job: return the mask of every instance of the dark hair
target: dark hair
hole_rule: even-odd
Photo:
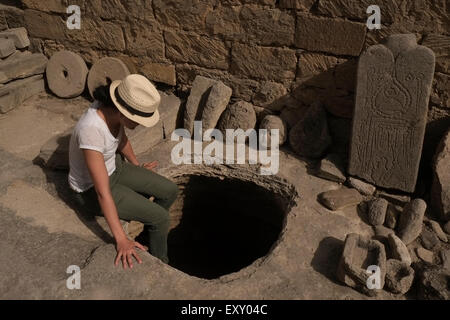
[[[115,108],[115,105],[112,100],[110,94],[110,84],[106,85],[103,85],[98,87],[94,90],[93,95],[94,99],[100,101],[100,102],[104,107],[109,108]]]

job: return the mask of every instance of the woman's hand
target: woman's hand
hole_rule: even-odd
[[[116,246],[117,254],[115,261],[115,265],[116,267],[121,259],[125,270],[128,266],[133,269],[133,260],[133,255],[140,265],[142,261],[136,252],[134,248],[138,248],[144,251],[148,250],[146,247],[135,241],[130,240],[126,238],[120,241],[118,241]]]
[[[159,162],[155,161],[150,163],[145,163],[140,166],[144,168],[146,169],[151,170],[155,169],[158,165],[158,163]]]

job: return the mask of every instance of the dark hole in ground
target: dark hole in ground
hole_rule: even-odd
[[[170,265],[190,275],[206,279],[214,279],[224,275],[236,272],[250,265],[256,260],[270,253],[271,248],[277,241],[284,226],[286,214],[289,209],[289,200],[284,197],[251,182],[229,178],[212,177],[193,175],[183,177],[184,181],[177,181],[181,191],[179,197],[171,209],[171,229],[168,240]]]

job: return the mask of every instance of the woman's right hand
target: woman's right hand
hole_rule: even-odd
[[[142,261],[136,252],[134,248],[138,248],[144,251],[147,251],[147,248],[139,243],[125,238],[124,240],[118,241],[116,245],[117,255],[115,261],[115,265],[116,267],[121,259],[125,270],[128,266],[133,269],[133,261],[132,257],[134,257],[141,265]]]

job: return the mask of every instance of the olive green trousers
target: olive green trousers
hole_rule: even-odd
[[[173,182],[162,176],[152,171],[131,164],[126,162],[119,153],[116,157],[116,170],[110,177],[110,185],[111,191],[118,213],[120,219],[127,221],[137,221],[144,224],[144,232],[148,237],[149,253],[168,264],[167,243],[167,239],[169,227],[169,209],[178,196],[179,190],[178,186]],[[77,193],[76,196],[79,205],[95,215],[102,215],[95,188],[93,187],[82,193]],[[153,202],[148,199],[153,196],[155,198]]]

